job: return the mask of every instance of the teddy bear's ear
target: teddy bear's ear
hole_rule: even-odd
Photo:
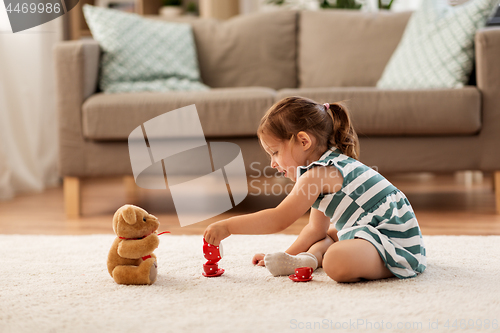
[[[135,224],[137,220],[136,216],[136,212],[133,206],[132,205],[128,205],[122,212],[122,216],[124,220],[126,223],[131,225]]]

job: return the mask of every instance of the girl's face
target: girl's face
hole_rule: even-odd
[[[308,160],[310,153],[311,141],[308,135],[305,143],[300,133],[306,133],[301,131],[292,143],[277,139],[271,135],[262,134],[260,138],[262,145],[271,158],[271,167],[276,168],[280,172],[284,173],[284,176],[287,177],[293,181],[296,181],[297,177],[297,167],[307,165]]]

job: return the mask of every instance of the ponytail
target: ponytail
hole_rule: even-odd
[[[333,120],[333,132],[329,140],[329,146],[335,146],[344,154],[355,159],[358,159],[360,154],[359,141],[356,133],[352,125],[348,109],[341,102],[329,105],[326,102],[325,107],[327,112]]]

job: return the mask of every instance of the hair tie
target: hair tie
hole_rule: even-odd
[[[325,108],[325,110],[329,110],[330,108],[330,107],[329,103],[325,103],[323,104]]]

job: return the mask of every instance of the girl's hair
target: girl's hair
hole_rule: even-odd
[[[315,149],[317,152],[322,153],[321,149],[325,149],[335,146],[344,154],[355,159],[359,159],[359,141],[351,121],[348,110],[342,102],[330,104],[328,111],[325,106],[310,99],[295,96],[285,98],[274,104],[267,112],[261,120],[257,133],[259,138],[264,133],[269,134],[280,140],[289,140],[293,142],[297,134],[301,131],[306,132],[316,138],[317,142]]]

